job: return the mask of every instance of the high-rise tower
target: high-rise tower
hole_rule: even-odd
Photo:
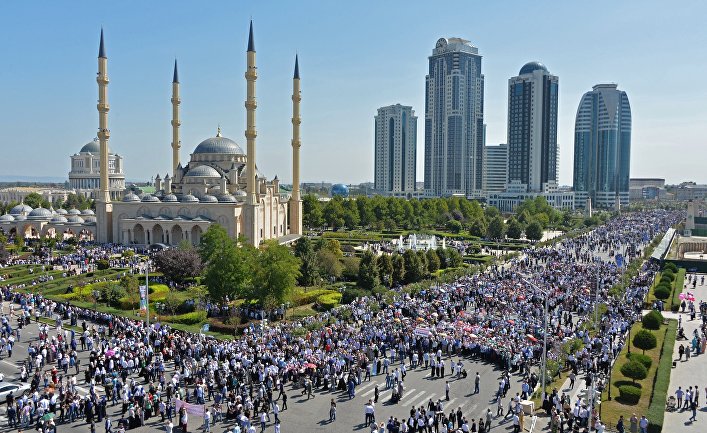
[[[578,107],[575,124],[574,166],[573,183],[577,207],[584,207],[589,197],[595,207],[615,208],[618,197],[622,205],[628,204],[629,188],[631,140],[631,109],[626,92],[617,90],[617,84],[599,84],[594,86],[593,90],[584,94]]]
[[[177,64],[177,60],[175,58],[172,86],[172,96],[171,100],[172,106],[172,118],[171,122],[172,128],[172,168],[173,177],[177,172],[177,168],[180,163],[180,149],[181,145],[180,136],[180,125],[181,125],[179,113],[179,106],[181,102],[180,95],[179,81]]]
[[[412,107],[398,104],[379,108],[375,117],[374,178],[374,189],[381,194],[403,197],[407,197],[416,191],[416,156],[417,118]]]
[[[105,51],[103,29],[101,30],[98,59],[98,73],[96,78],[98,86],[98,101],[97,108],[99,115],[99,123],[98,134],[100,154],[100,177],[98,197],[96,205],[98,218],[97,223],[98,228],[97,239],[100,242],[109,242],[112,238],[112,209],[109,184],[109,154],[108,143],[110,135],[110,131],[108,128],[108,113],[110,108],[108,102],[107,88],[109,81],[107,71],[107,57]]]
[[[302,234],[302,203],[300,195],[300,149],[301,145],[300,134],[300,126],[301,122],[300,111],[301,96],[300,85],[300,78],[298,62],[298,57],[296,55],[293,79],[293,91],[292,98],[293,106],[292,129],[292,192],[289,204],[290,218],[290,234]]]
[[[510,78],[508,82],[508,182],[521,185],[529,192],[543,192],[545,185],[550,184],[556,185],[558,180],[557,114],[558,110],[558,77],[550,74],[546,67],[538,62],[529,62],[522,67],[518,76]]]
[[[463,195],[469,197],[476,196],[482,193],[483,183],[483,156],[484,138],[483,115],[484,77],[480,70],[482,57],[476,48],[466,40],[458,38],[441,38],[437,42],[432,54],[429,58],[429,72],[426,78],[425,111],[425,193],[430,196]]]

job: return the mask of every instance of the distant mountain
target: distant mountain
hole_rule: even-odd
[[[64,183],[68,179],[65,177],[41,176],[20,176],[4,175],[0,175],[0,182],[26,182],[49,183]]]

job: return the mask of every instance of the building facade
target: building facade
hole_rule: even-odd
[[[483,189],[487,193],[503,192],[505,190],[508,178],[508,144],[500,144],[495,146],[484,146],[484,168],[483,166],[484,177]]]
[[[590,197],[594,207],[610,208],[615,207],[618,201],[622,206],[629,202],[630,153],[631,149],[631,109],[626,92],[617,90],[617,84],[597,84],[591,91],[584,94],[578,107],[575,125],[574,166],[573,183],[578,207],[583,207]]]
[[[541,192],[545,183],[557,184],[559,159],[557,136],[558,98],[558,77],[551,74],[544,65],[538,62],[529,62],[522,67],[518,76],[510,78],[508,82],[508,181],[526,185],[527,192]]]
[[[71,162],[71,170],[69,173],[69,186],[79,194],[91,198],[96,198],[100,187],[100,145],[97,138],[86,144],[75,154],[70,156]],[[116,200],[120,199],[125,189],[125,176],[123,170],[123,159],[119,154],[109,153],[108,160],[108,168],[109,190],[111,199]]]
[[[21,203],[29,195],[35,193],[39,194],[44,199],[52,203],[58,201],[65,202],[68,198],[69,194],[75,193],[76,191],[56,188],[26,187],[9,187],[7,188],[0,189],[0,203],[7,204],[13,202]]]
[[[481,71],[482,58],[477,47],[472,46],[468,41],[458,38],[441,38],[437,42],[429,59],[429,71],[426,77],[425,108],[425,160],[424,189],[427,196],[434,197],[456,195],[476,197],[483,194],[484,123],[483,119],[484,77]]]
[[[411,107],[397,104],[379,108],[375,117],[375,144],[374,187],[377,192],[386,195],[401,197],[406,197],[413,194],[416,188],[416,158],[417,118]]]
[[[487,204],[498,208],[500,212],[509,213],[515,212],[516,207],[528,199],[534,199],[539,196],[545,197],[549,205],[558,210],[575,210],[575,193],[569,189],[563,188],[559,188],[552,184],[546,184],[545,189],[541,192],[527,192],[525,185],[515,181],[507,184],[506,190],[502,192],[492,192],[487,194],[486,199]]]

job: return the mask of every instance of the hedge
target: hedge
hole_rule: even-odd
[[[637,404],[641,397],[642,393],[642,389],[638,387],[631,385],[623,385],[619,387],[620,397],[621,401],[628,404]]]
[[[671,311],[676,312],[679,310],[680,304],[679,295],[682,291],[684,286],[684,280],[686,271],[683,267],[678,270],[677,276],[674,282],[675,289],[673,290],[672,299]]]
[[[646,415],[649,421],[648,433],[658,433],[662,431],[665,412],[665,404],[667,397],[673,359],[673,354],[677,331],[677,321],[673,319],[669,320],[665,332],[665,336],[662,347],[660,359],[655,374],[652,388],[653,392],[648,410]]]
[[[652,360],[649,356],[633,352],[635,353],[627,353],[626,357],[630,360],[633,361],[637,362],[643,365],[647,369],[645,370],[649,370],[652,365]]]
[[[170,322],[188,325],[192,325],[201,323],[206,321],[207,312],[203,310],[200,310],[189,313],[173,316],[169,317],[168,321]]]
[[[297,291],[292,295],[291,300],[293,306],[300,306],[312,303],[316,301],[320,296],[329,294],[338,293],[338,292],[332,290],[326,289],[313,289],[315,290],[301,291]]]
[[[322,295],[317,298],[317,302],[320,307],[325,310],[329,310],[339,305],[342,299],[342,293],[333,292],[335,293],[326,294]]]

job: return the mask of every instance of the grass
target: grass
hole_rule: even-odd
[[[618,357],[612,369],[612,381],[610,385],[611,389],[612,400],[608,399],[608,388],[603,392],[601,408],[603,421],[609,425],[615,425],[621,415],[627,419],[632,412],[638,415],[647,413],[652,397],[657,390],[654,386],[660,365],[667,361],[671,366],[672,360],[672,348],[674,344],[676,329],[676,322],[671,320],[667,326],[663,325],[659,331],[651,331],[656,335],[657,347],[644,353],[652,359],[652,364],[645,379],[639,380],[634,384],[631,380],[623,376],[620,371],[622,366],[628,362],[626,355],[631,342],[625,345]],[[621,401],[618,387],[625,384],[635,385],[643,390],[640,400],[637,404],[626,404]],[[632,336],[642,329],[642,325],[640,321],[633,325],[631,332]],[[661,368],[660,375],[665,376],[665,388],[667,392],[667,382],[669,382],[670,372],[665,373]],[[665,394],[659,404],[664,408],[665,402]],[[638,349],[632,347],[632,352],[643,353]],[[670,338],[666,338],[666,334],[672,334],[672,344]],[[670,345],[670,353],[666,352],[667,345]],[[666,347],[662,346],[666,341]]]
[[[647,417],[650,423],[648,429],[649,433],[658,433],[662,431],[665,411],[665,404],[667,398],[673,359],[673,354],[677,331],[677,321],[671,318],[666,330],[663,344],[661,350],[661,358],[653,380],[653,393],[649,407]]]

